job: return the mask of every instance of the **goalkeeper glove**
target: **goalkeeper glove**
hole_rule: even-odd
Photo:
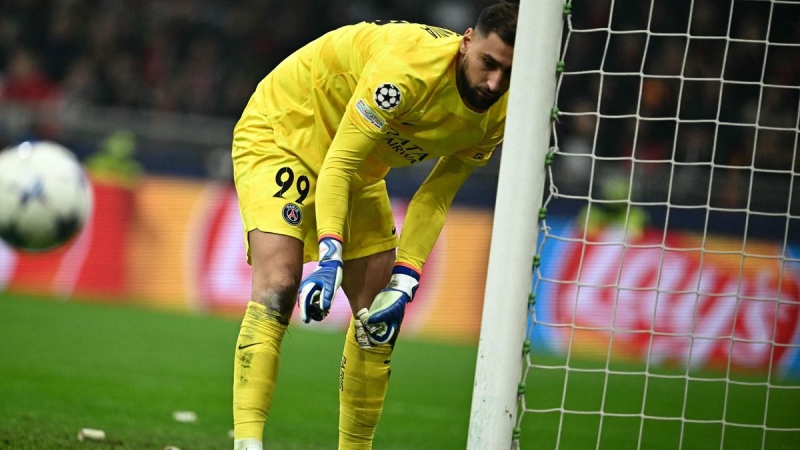
[[[342,256],[342,242],[332,237],[325,237],[319,240],[319,250],[320,258],[317,268],[299,285],[298,304],[303,322],[308,323],[312,320],[319,321],[323,320],[329,311],[335,294],[341,284],[343,274],[342,269],[343,265]]]
[[[403,317],[406,303],[411,302],[419,284],[420,275],[411,268],[399,265],[395,265],[392,271],[391,279],[388,285],[377,295],[369,309],[364,308],[358,312],[357,317],[364,325],[367,331],[367,335],[372,344],[377,345],[394,342],[398,334]]]

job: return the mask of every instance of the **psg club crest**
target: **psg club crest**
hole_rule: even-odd
[[[302,220],[302,211],[298,206],[293,203],[288,203],[283,207],[282,214],[283,217],[286,222],[293,226],[296,226],[300,224]]]
[[[399,90],[395,85],[388,83],[384,83],[377,88],[374,94],[374,101],[379,108],[386,111],[392,110],[398,106],[401,100],[401,94]]]

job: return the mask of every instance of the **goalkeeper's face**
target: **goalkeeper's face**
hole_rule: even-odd
[[[486,36],[472,29],[468,29],[463,37],[459,54],[458,81],[457,79],[458,88],[462,98],[474,109],[481,111],[486,110],[499,100],[501,96],[507,92],[509,87],[513,54],[513,47],[507,44],[495,33],[490,33]]]

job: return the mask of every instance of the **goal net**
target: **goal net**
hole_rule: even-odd
[[[533,266],[533,279],[513,439],[521,448],[620,449],[797,448],[800,442],[800,192],[799,122],[800,118],[800,2],[775,0],[600,0],[566,2],[545,189]]]

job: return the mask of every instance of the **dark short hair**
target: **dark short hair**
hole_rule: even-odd
[[[504,1],[487,7],[482,11],[475,26],[475,30],[483,36],[487,36],[493,32],[497,34],[503,42],[513,47],[514,46],[519,4]]]

